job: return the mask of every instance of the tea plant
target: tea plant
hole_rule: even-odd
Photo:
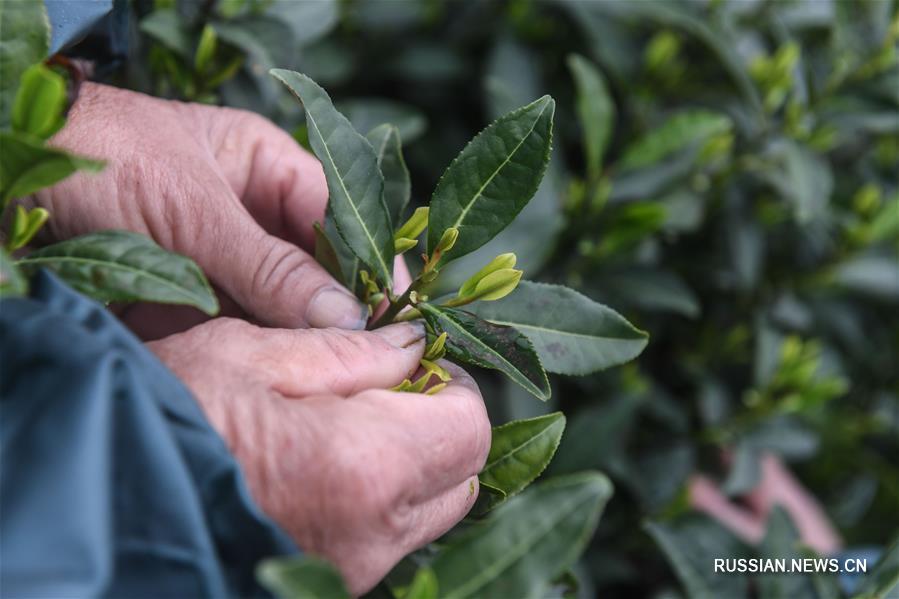
[[[330,194],[325,222],[318,230],[316,257],[372,308],[371,329],[394,322],[423,319],[431,341],[421,362],[423,374],[396,387],[398,391],[434,392],[444,385],[450,374],[434,361],[442,357],[467,365],[497,370],[542,401],[552,395],[547,372],[582,375],[626,362],[642,352],[648,337],[616,312],[564,286],[522,281],[514,253],[499,254],[466,279],[454,293],[432,298],[445,265],[482,247],[511,223],[535,194],[550,158],[555,101],[547,95],[498,118],[467,144],[444,172],[426,207],[420,207],[403,222],[411,187],[396,127],[381,125],[363,137],[333,105],[327,93],[305,74],[276,69],[271,73],[288,87],[304,106],[309,143],[323,166]],[[549,587],[578,557],[612,491],[606,477],[594,472],[550,479],[516,498],[548,466],[564,431],[565,417],[558,413],[496,426],[487,463],[480,475],[481,494],[472,514],[482,516],[499,506],[483,523],[453,537],[413,579],[404,596],[429,597],[532,596]],[[286,595],[334,596],[335,580],[318,561],[275,560],[262,565],[259,578],[273,590]],[[406,290],[395,289],[392,270],[395,256],[417,249],[423,236],[420,268]],[[311,588],[322,576],[331,578],[326,588]]]

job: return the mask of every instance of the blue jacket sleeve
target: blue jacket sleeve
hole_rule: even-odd
[[[103,307],[77,294],[44,271],[33,278],[30,297],[0,301],[0,457],[0,587],[6,597],[83,597],[248,596],[265,595],[254,579],[254,566],[263,557],[297,552],[289,538],[252,503],[235,461],[220,438],[211,428],[188,390]]]

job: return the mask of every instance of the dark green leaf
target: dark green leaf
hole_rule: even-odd
[[[40,142],[27,136],[0,131],[0,144],[3,148],[3,152],[0,156],[0,180],[2,184],[0,191],[0,205],[5,205],[10,198],[23,197],[59,182],[80,169],[92,171],[99,171],[105,163],[72,155],[63,151],[43,146]]]
[[[398,228],[402,223],[402,215],[409,201],[411,193],[410,176],[403,157],[400,135],[398,128],[390,124],[383,124],[372,130],[367,134],[367,138],[376,152],[379,167],[384,178],[384,200],[391,218],[393,229]]]
[[[616,312],[572,290],[562,286],[522,281],[513,293],[499,301],[474,303],[469,307],[473,313],[495,324],[515,327],[530,338],[544,366],[549,372],[582,375],[629,361],[638,355],[646,345],[648,337],[646,333],[637,329]]]
[[[794,524],[782,507],[776,505],[768,517],[766,534],[759,547],[759,555],[765,559],[784,559],[788,564],[794,559],[800,559],[804,557],[799,551],[802,541]],[[778,599],[786,597],[793,599],[817,599],[817,594],[813,588],[811,578],[797,573],[774,572],[760,574],[757,581],[760,599]]]
[[[47,139],[60,129],[64,123],[63,112],[67,101],[65,81],[62,76],[40,63],[29,67],[22,76],[19,89],[16,95],[12,113],[12,126],[16,131],[28,134],[40,139]]]
[[[717,524],[704,518],[697,517],[669,524],[648,521],[645,528],[662,550],[684,588],[688,597],[692,599],[716,599],[726,597],[747,597],[747,576],[741,573],[716,574],[713,568],[715,558],[737,559],[746,556],[746,551],[731,535]]]
[[[336,280],[343,280],[344,276],[337,253],[330,239],[327,234],[319,223],[314,223],[313,227],[315,236],[314,256],[317,262],[323,266]]]
[[[274,0],[267,6],[266,14],[276,17],[288,25],[292,32],[294,42],[302,46],[309,44],[321,38],[334,28],[338,22],[339,8],[337,0],[317,0],[313,1],[281,0]]]
[[[330,242],[335,254],[342,274],[339,278],[347,289],[355,292],[361,283],[359,273],[362,268],[362,264],[340,235],[336,226],[332,212],[328,209],[326,212],[325,222],[323,231]]]
[[[429,324],[437,334],[444,332],[448,334],[446,346],[450,358],[469,364],[500,371],[541,400],[550,398],[551,391],[546,374],[531,343],[525,335],[512,327],[492,324],[462,310],[440,307],[429,304],[419,304],[418,307]]]
[[[20,0],[0,0],[0,70],[2,81],[0,88],[0,128],[4,128],[9,124],[18,83],[22,75],[28,67],[45,59],[48,54],[51,36],[51,30],[44,2],[34,1],[24,2]]]
[[[729,131],[732,126],[731,121],[727,116],[705,110],[690,110],[676,114],[627,147],[619,163],[619,167],[624,170],[630,170],[654,164],[678,151],[703,141],[714,135]]]
[[[161,9],[151,13],[140,21],[140,30],[150,36],[186,61],[191,61],[193,57],[194,47],[189,31],[183,20],[174,9]]]
[[[479,476],[481,482],[501,490],[507,497],[517,494],[539,476],[550,462],[560,442],[565,426],[565,417],[560,411],[551,414],[530,419],[510,422],[498,427],[493,428],[491,449],[486,463]]]
[[[308,556],[286,558],[276,558],[264,560],[258,565],[256,574],[260,584],[280,599],[350,599],[350,595],[340,574],[331,564],[324,560]]]
[[[459,237],[454,247],[443,255],[440,263],[445,263],[478,249],[508,225],[525,206],[537,190],[549,160],[555,103],[548,95],[500,118],[478,134],[460,153],[443,174],[431,199],[428,232],[428,253],[433,252],[443,232],[450,227],[459,228]]]
[[[767,153],[774,167],[762,172],[762,177],[770,183],[781,195],[792,203],[797,220],[802,224],[820,218],[825,214],[833,188],[833,175],[827,162],[807,148],[791,140],[782,139],[772,144]]]
[[[383,196],[384,181],[377,164],[377,155],[366,139],[357,133],[347,119],[334,108],[326,92],[305,75],[275,68],[271,73],[286,85],[305,107],[310,144],[323,165],[330,193],[329,206],[341,237],[353,251],[372,271],[377,278],[388,287],[392,287],[392,267],[394,254],[393,231]]]
[[[614,272],[597,277],[595,284],[590,286],[590,291],[603,292],[607,295],[609,303],[615,305],[619,303],[652,312],[661,312],[677,314],[690,318],[699,317],[701,309],[696,295],[676,273],[669,271],[633,267],[620,272]]]
[[[840,287],[855,293],[895,303],[899,300],[899,263],[895,255],[889,256],[871,255],[855,257],[837,266],[833,275],[835,283]]]
[[[616,114],[616,110],[601,72],[588,59],[576,54],[568,56],[567,62],[575,81],[577,92],[576,108],[583,134],[583,145],[586,157],[587,171],[590,178],[594,180],[599,177],[605,152],[612,135]]]
[[[612,493],[612,485],[604,475],[597,473],[583,473],[549,480],[535,485],[501,506],[487,519],[465,534],[455,539],[437,556],[432,565],[436,574],[442,599],[459,599],[467,597],[510,597],[521,598],[540,597],[553,580],[573,564],[583,550],[597,524],[601,512]]]
[[[119,301],[145,301],[193,306],[211,315],[218,312],[218,303],[214,293],[199,267],[190,259],[164,250],[147,237],[132,232],[111,230],[86,235],[48,246],[32,253],[18,262],[23,271],[32,272],[40,268],[49,268],[77,290],[102,302]]]

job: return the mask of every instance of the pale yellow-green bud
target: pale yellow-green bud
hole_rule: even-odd
[[[395,233],[394,238],[398,240],[402,238],[411,239],[417,238],[427,226],[429,210],[429,207],[421,207],[416,209],[412,215]]]
[[[464,297],[470,295],[474,290],[479,282],[488,275],[499,270],[506,269],[513,269],[517,260],[515,253],[505,253],[497,256],[462,284],[457,295],[459,297]]]
[[[396,254],[401,254],[409,250],[414,248],[418,245],[418,241],[415,239],[403,237],[399,237],[394,239],[394,248]]]
[[[452,249],[458,238],[459,231],[456,227],[452,227],[445,230],[440,239],[435,249],[435,254],[442,254]]]
[[[377,283],[366,270],[360,270],[359,275],[360,279],[363,285],[369,293],[377,293],[379,290]]]
[[[447,337],[447,333],[443,332],[426,349],[424,356],[424,359],[431,361],[437,360],[443,357],[445,353],[445,344]]]
[[[421,359],[420,364],[426,371],[428,373],[436,375],[442,382],[446,382],[452,380],[451,374],[445,369],[436,363],[426,359]]]
[[[502,269],[489,274],[479,281],[471,295],[466,298],[470,301],[480,300],[483,301],[491,301],[501,299],[513,291],[517,286],[524,271],[512,269]]]
[[[443,390],[447,385],[447,383],[440,383],[428,389],[425,393],[427,395],[434,395]]]

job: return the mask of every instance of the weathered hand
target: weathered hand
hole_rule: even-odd
[[[339,567],[354,594],[366,591],[382,578],[402,556],[445,533],[465,515],[478,497],[477,477],[489,450],[491,431],[483,402],[475,382],[456,365],[443,364],[454,375],[451,384],[434,396],[386,391],[416,370],[424,348],[423,331],[417,324],[390,325],[373,332],[262,329],[239,320],[217,319],[149,345],[189,386],[242,465],[252,493],[264,510],[290,533],[305,551],[326,557]]]
[[[107,167],[98,175],[78,174],[30,199],[52,212],[48,227],[52,238],[63,239],[101,229],[124,228],[147,234],[162,246],[193,258],[227,297],[224,306],[236,304],[230,314],[246,313],[264,324],[293,328],[309,326],[363,329],[366,313],[354,297],[333,280],[308,254],[314,246],[312,223],[323,219],[328,193],[320,163],[273,123],[251,112],[157,99],[145,95],[96,84],[85,84],[64,128],[52,140],[52,144],[81,154],[107,160]],[[197,321],[195,316],[173,330],[183,329]],[[400,271],[396,276],[400,284],[407,274]]]

